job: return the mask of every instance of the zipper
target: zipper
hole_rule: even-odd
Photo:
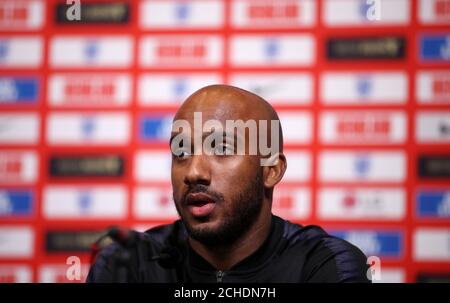
[[[223,282],[223,278],[225,274],[225,272],[221,270],[220,270],[216,272],[216,278],[217,282],[221,282],[219,283]]]

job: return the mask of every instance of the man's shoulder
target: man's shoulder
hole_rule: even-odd
[[[286,242],[285,249],[297,252],[305,257],[304,262],[306,276],[305,279],[309,281],[326,282],[330,279],[335,282],[342,281],[367,282],[366,274],[368,267],[367,263],[367,258],[359,248],[347,241],[328,234],[322,227],[315,225],[310,225],[304,226],[286,221],[285,220],[283,237]]]
[[[323,240],[324,239],[330,237],[328,233],[318,225],[307,225],[305,226],[300,224],[294,223],[288,220],[283,219],[279,217],[275,217],[275,219],[281,227],[282,231],[282,237],[287,243],[289,247],[296,245],[307,245],[307,244]]]
[[[283,237],[287,242],[289,246],[294,246],[299,245],[303,247],[309,246],[313,249],[325,249],[336,253],[337,252],[345,250],[349,250],[363,253],[356,246],[345,240],[329,234],[320,226],[316,225],[302,225],[290,222],[290,221],[281,219],[283,221]]]

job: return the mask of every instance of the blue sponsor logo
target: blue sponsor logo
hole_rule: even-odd
[[[22,78],[4,77],[0,77],[0,104],[5,103],[36,103],[38,98],[38,78]]]
[[[434,35],[432,36],[424,36],[420,37],[420,57],[421,61],[450,61],[450,35]]]
[[[450,218],[450,191],[421,191],[416,196],[416,209],[418,217],[423,218]]]
[[[175,79],[172,86],[172,91],[175,97],[178,98],[182,98],[186,95],[187,91],[187,82],[185,79],[179,78],[180,79]]]
[[[89,213],[93,203],[92,195],[89,193],[91,192],[83,191],[79,194],[78,200],[78,204],[80,211],[82,214],[86,214]]]
[[[367,177],[368,172],[369,173],[371,165],[370,157],[367,155],[361,154],[363,155],[357,155],[354,161],[354,169],[359,178],[363,178]]]
[[[362,20],[366,20],[367,18],[367,13],[370,8],[371,8],[372,4],[369,2],[365,0],[360,0],[359,7],[359,13],[362,18]]]
[[[87,59],[91,61],[96,59],[98,55],[99,51],[99,46],[97,41],[93,41],[91,40],[87,42],[84,49],[84,53]]]
[[[175,16],[178,21],[185,21],[189,18],[190,12],[190,4],[185,2],[175,3]]]
[[[146,116],[141,118],[139,122],[139,136],[141,140],[148,141],[169,141],[172,125],[172,116]]]
[[[270,38],[266,40],[264,46],[264,53],[267,58],[271,60],[277,58],[279,54],[280,50],[280,45],[278,40],[274,38]]]
[[[81,127],[81,131],[84,139],[91,139],[95,131],[96,127],[96,121],[95,117],[86,116],[88,117],[82,117]]]
[[[0,193],[0,217],[19,216],[30,216],[33,211],[34,195],[32,191],[28,191],[2,190]]]
[[[362,76],[358,78],[356,84],[356,90],[359,97],[365,98],[369,97],[372,93],[373,89],[373,85],[370,77],[368,76]]]
[[[393,231],[379,231],[365,230],[363,231],[331,231],[330,234],[339,238],[341,238],[351,243],[361,249],[367,256],[390,257],[398,258],[402,256],[402,236],[401,232]]]

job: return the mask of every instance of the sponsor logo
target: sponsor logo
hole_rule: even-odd
[[[67,5],[61,3],[56,5],[56,22],[60,24],[62,23],[77,24],[125,24],[129,22],[129,3],[114,3],[83,3],[80,7],[80,17],[78,21],[71,20],[67,18]]]
[[[21,36],[12,38],[0,37],[0,68],[37,68],[41,65],[43,57],[43,42],[41,38],[36,36]],[[28,50],[34,50],[31,52]]]
[[[3,113],[5,114],[0,114],[0,144],[34,144],[38,143],[39,137],[39,125],[40,120],[38,115],[33,113],[31,114],[26,113],[22,114],[8,113],[9,114]]]
[[[93,177],[122,177],[124,174],[124,168],[125,162],[122,156],[116,155],[100,155],[94,156],[81,155],[77,156],[52,156],[49,161],[49,172],[52,177],[84,177],[88,178]]]
[[[363,98],[369,96],[372,92],[373,94],[373,88],[371,80],[369,77],[362,75],[361,77],[357,79],[356,84],[356,90],[360,97],[361,96]]]
[[[278,216],[282,217],[288,220],[306,219],[310,216],[311,210],[311,198],[309,190],[305,188],[300,188],[298,187],[292,188],[284,186],[280,186],[275,190],[273,200],[273,213]]]
[[[43,212],[46,218],[51,219],[66,219],[115,218],[120,219],[124,217],[127,212],[126,208],[127,204],[127,192],[124,187],[116,186],[82,186],[78,187],[72,186],[50,186],[45,188],[43,200]],[[64,203],[60,202],[64,199]]]
[[[178,68],[189,67],[219,67],[223,60],[222,51],[222,40],[219,36],[205,35],[190,35],[189,37],[176,35],[169,35],[165,36],[146,36],[141,41],[140,62],[143,67],[174,67]]]
[[[450,178],[450,157],[442,155],[422,155],[418,157],[418,173],[421,178]]]
[[[398,25],[405,25],[409,23],[410,19],[410,0],[391,0],[387,1],[379,0],[351,0],[341,1],[325,0],[324,5],[323,20],[326,25],[331,27],[354,26],[375,26]]]
[[[115,113],[91,113],[87,114],[69,113],[52,113],[48,115],[47,134],[47,140],[50,145],[85,145],[89,144],[96,145],[123,145],[129,142],[130,136],[130,116],[126,113],[119,112]]]
[[[447,228],[419,228],[415,230],[413,238],[413,258],[417,261],[443,261],[448,262],[450,259],[450,230]]]
[[[417,73],[416,80],[416,97],[419,103],[447,103],[450,98],[450,73],[446,72],[428,72],[422,71]]]
[[[191,94],[197,90],[205,86],[218,83],[224,83],[220,74],[211,73],[185,74],[157,74],[153,73],[144,75],[140,77],[138,91],[140,105],[160,105],[173,104],[177,105],[186,99]],[[158,87],[158,90],[153,88]]]
[[[420,218],[428,218],[432,219],[441,218],[450,218],[450,191],[446,190],[439,191],[437,190],[424,190],[416,193],[416,215]]]
[[[132,61],[132,40],[130,36],[117,35],[115,36],[84,37],[78,36],[57,36],[50,41],[50,66],[58,68],[125,68],[130,66]]]
[[[248,74],[240,73],[238,74],[232,74],[230,78],[230,84],[250,91],[262,97],[273,105],[310,104],[313,98],[313,80],[311,75],[307,73],[288,73],[284,74],[280,73],[271,73],[270,75],[262,74]]]
[[[0,77],[0,104],[33,104],[37,103],[39,94],[39,82],[37,78],[19,77]]]
[[[234,27],[240,28],[279,27],[283,28],[288,27],[312,27],[315,23],[315,18],[316,2],[309,0],[304,1],[282,0],[274,1],[270,0],[254,1],[238,0],[232,2],[232,23]]]
[[[403,236],[401,232],[397,231],[385,231],[363,230],[359,230],[355,231],[331,231],[330,234],[343,239],[351,243],[361,249],[367,256],[377,256],[381,258],[387,257],[388,258],[400,258],[403,254]]]
[[[327,49],[327,58],[331,60],[345,60],[350,59],[354,60],[363,59],[361,60],[370,59],[372,60],[377,59],[401,59],[405,58],[405,49],[406,41],[404,37],[370,37],[368,38],[329,38],[326,45]]]
[[[131,80],[129,76],[125,74],[57,74],[50,77],[49,84],[49,101],[51,105],[58,106],[77,106],[86,107],[109,106],[124,106],[130,104],[131,94]]]
[[[0,151],[0,184],[30,184],[35,182],[37,178],[38,174],[38,158],[36,152],[20,151]]]
[[[172,123],[173,115],[160,116],[154,115],[148,116],[142,116],[139,121],[139,137],[142,141],[149,142],[169,142],[171,132],[172,128]]]
[[[403,112],[368,111],[364,112],[360,111],[348,111],[346,112],[325,112],[321,114],[320,123],[320,136],[322,143],[329,144],[394,144],[403,143],[406,139],[406,116]]]
[[[419,19],[421,23],[426,24],[450,24],[450,0],[420,0],[418,9]]]
[[[178,216],[173,199],[172,193],[172,189],[168,187],[143,187],[135,189],[134,200],[134,217],[141,219],[155,219],[162,220],[176,219]]]
[[[450,35],[442,34],[437,34],[433,35],[423,35],[419,38],[420,56],[420,61],[425,62],[443,62],[450,61]]]
[[[327,72],[322,75],[321,80],[321,94],[322,102],[326,104],[350,104],[354,105],[361,104],[373,104],[377,105],[386,104],[402,104],[406,103],[408,92],[408,81],[405,72],[380,72],[360,73],[338,72]]]
[[[400,220],[404,218],[406,212],[405,205],[406,200],[404,191],[400,189],[374,188],[359,188],[355,189],[335,188],[324,188],[319,191],[318,200],[318,216],[323,219],[346,220],[358,220],[362,219],[369,220]]]
[[[177,1],[151,0],[149,1],[143,1],[139,11],[140,15],[140,24],[142,28],[149,29],[176,29],[209,28],[218,28],[222,26],[224,22],[224,4],[220,1],[215,0],[203,1]]]
[[[102,231],[86,230],[76,230],[78,231],[70,230],[50,230],[45,232],[45,245],[47,253],[62,252],[89,252],[91,244],[95,242],[103,233]]]
[[[4,0],[0,2],[0,28],[8,30],[36,30],[42,27],[45,15],[44,7],[45,3],[41,1],[26,1],[8,0]]]
[[[389,151],[383,152],[366,152],[324,151],[319,156],[319,176],[320,180],[330,182],[401,182],[405,179],[406,173],[406,161],[404,152]]]
[[[314,63],[315,59],[315,42],[312,36],[308,34],[301,34],[297,35],[283,35],[271,36],[249,35],[236,35],[231,38],[230,45],[230,50],[231,56],[230,61],[233,66],[252,66],[256,67],[271,66],[308,66]],[[301,52],[293,51],[299,49],[303,50]]]
[[[33,191],[29,190],[0,190],[0,218],[7,218],[19,216],[32,216],[35,200]]]
[[[34,246],[34,233],[32,228],[28,226],[8,226],[2,225],[0,228],[0,259],[17,258],[30,258],[33,256]]]
[[[353,168],[356,174],[359,178],[365,178],[368,174],[371,168],[372,162],[372,160],[370,156],[366,154],[357,154],[353,162]]]
[[[420,112],[416,114],[416,140],[420,143],[450,143],[450,111],[440,111],[438,112]]]

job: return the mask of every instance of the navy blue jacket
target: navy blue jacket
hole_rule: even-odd
[[[284,220],[276,216],[272,216],[272,221],[270,235],[260,248],[252,254],[228,270],[224,271],[216,269],[190,247],[187,240],[187,232],[180,219],[172,224],[155,227],[139,235],[135,244],[126,250],[116,243],[111,244],[101,251],[89,272],[86,282],[117,282],[118,280],[128,282],[169,282],[249,282],[280,283],[319,282],[371,282],[367,278],[368,265],[366,257],[358,248],[346,241],[329,235],[322,228],[313,225],[303,226]],[[165,263],[157,258],[167,251]],[[125,252],[125,263],[123,258]]]

